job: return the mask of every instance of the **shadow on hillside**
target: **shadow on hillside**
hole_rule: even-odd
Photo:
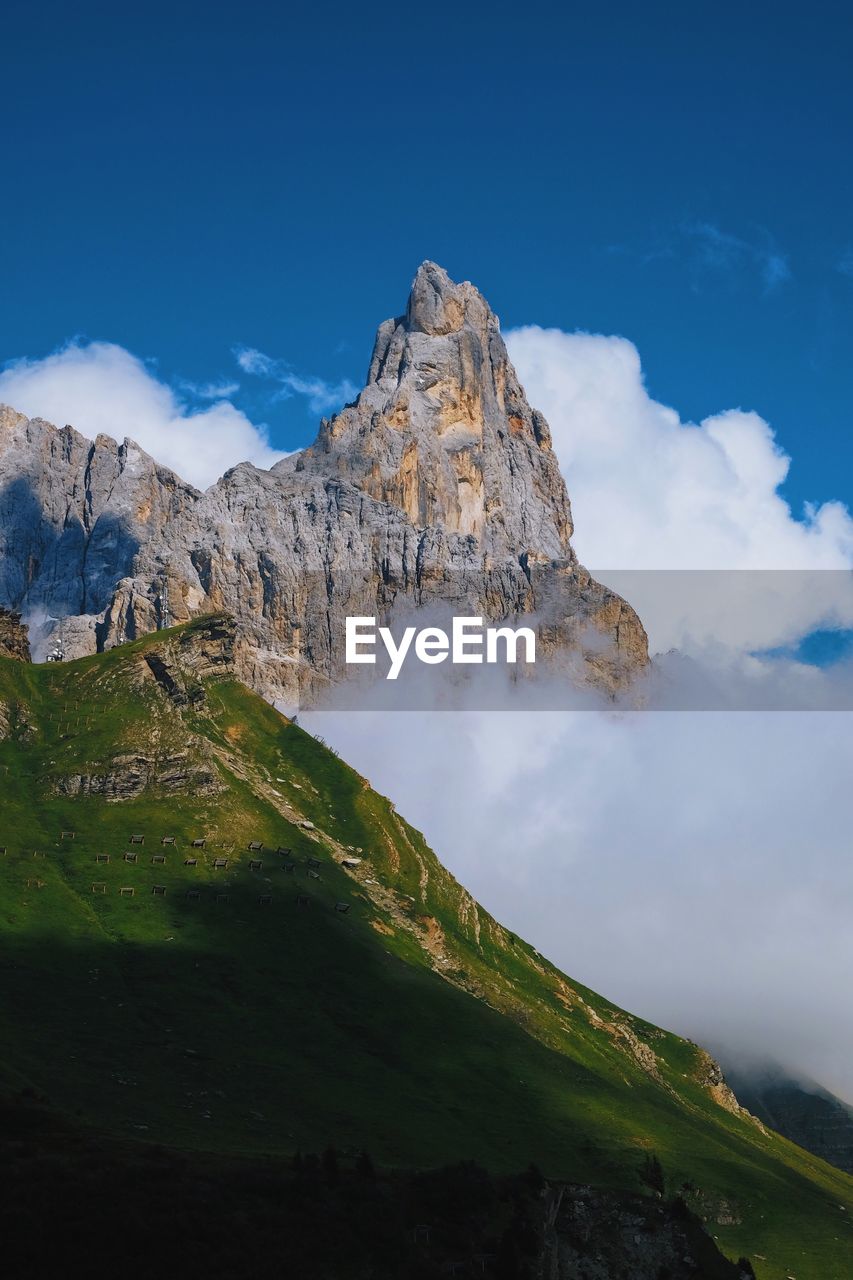
[[[210,925],[207,940],[180,937],[180,926],[170,926],[173,941],[145,943],[72,941],[62,944],[37,930],[25,941],[6,940],[0,951],[0,972],[6,997],[3,1063],[13,1078],[33,1087],[54,1105],[85,1123],[121,1135],[219,1150],[286,1153],[332,1142],[345,1150],[367,1146],[383,1162],[426,1165],[473,1157],[500,1171],[522,1167],[532,1158],[561,1177],[617,1185],[625,1181],[624,1151],[588,1139],[615,1100],[609,1085],[592,1071],[541,1044],[518,1025],[432,973],[370,946],[340,920],[294,909],[276,928],[236,920]]]
[[[34,1095],[20,1094],[0,1100],[0,1224],[4,1245],[4,1274],[14,1280],[69,1274],[84,1266],[89,1277],[115,1276],[117,1267],[127,1280],[155,1275],[255,1280],[293,1276],[305,1280],[432,1280],[449,1275],[504,1280],[533,1280],[560,1255],[564,1264],[606,1263],[609,1275],[629,1274],[636,1280],[683,1280],[700,1275],[706,1280],[746,1280],[752,1273],[726,1261],[682,1201],[663,1203],[637,1196],[621,1196],[550,1184],[531,1166],[526,1174],[496,1178],[471,1161],[422,1173],[381,1171],[365,1151],[348,1158],[331,1146],[287,1160],[230,1160],[158,1147],[117,1143],[62,1121]]]

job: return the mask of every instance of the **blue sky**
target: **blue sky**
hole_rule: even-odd
[[[75,335],[114,342],[157,362],[161,376],[173,382],[242,384],[234,402],[271,426],[273,444],[291,448],[312,436],[318,398],[299,394],[271,402],[272,382],[237,368],[234,347],[255,348],[289,368],[296,379],[361,384],[376,323],[401,306],[418,261],[429,256],[482,287],[507,328],[527,323],[624,335],[638,345],[651,394],[693,419],[727,408],[755,409],[771,422],[795,462],[784,490],[795,504],[833,496],[853,502],[853,192],[849,165],[853,26],[842,5],[574,5],[274,6],[54,4],[39,5],[7,4],[4,17],[3,177],[0,248],[0,360],[42,356]]]

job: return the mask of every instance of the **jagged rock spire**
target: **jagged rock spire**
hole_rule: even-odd
[[[366,385],[355,403],[322,425],[316,444],[297,458],[278,465],[285,469],[330,470],[352,481],[372,497],[401,508],[417,526],[438,525],[476,540],[486,555],[571,560],[571,514],[568,495],[551,448],[550,432],[543,416],[531,408],[508,357],[498,320],[481,294],[470,282],[454,283],[441,267],[427,260],[418,268],[403,316],[385,321],[377,332]]]
[[[442,336],[460,329],[466,318],[466,303],[470,301],[479,308],[482,316],[488,313],[488,306],[477,290],[469,283],[458,285],[451,280],[446,271],[434,262],[427,260],[420,267],[413,281],[406,311],[406,327],[411,332],[420,332],[434,336]]]

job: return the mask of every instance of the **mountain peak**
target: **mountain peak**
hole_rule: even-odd
[[[406,310],[406,328],[411,332],[418,332],[434,336],[442,336],[460,330],[471,312],[476,326],[482,325],[491,315],[488,305],[477,289],[469,282],[455,283],[444,269],[433,261],[426,260],[420,266],[413,281]]]
[[[437,263],[426,261],[417,271],[404,312],[380,324],[365,386],[355,401],[322,425],[313,446],[265,471],[241,463],[201,495],[144,454],[132,441],[100,436],[93,444],[73,431],[0,410],[0,604],[38,623],[34,636],[36,657],[56,635],[59,617],[66,658],[117,645],[164,624],[227,608],[237,619],[235,666],[240,678],[269,696],[297,702],[348,676],[341,641],[346,616],[433,606],[497,621],[535,613],[544,650],[579,664],[581,678],[613,690],[648,661],[643,625],[627,604],[591,580],[574,557],[570,504],[545,419],[529,404],[506,352],[497,318],[473,283],[456,283]],[[586,627],[597,639],[588,651],[579,640]]]
[[[469,282],[455,283],[440,265],[426,260],[416,272],[404,315],[387,320],[378,328],[365,388],[355,402],[321,425],[316,443],[297,458],[277,465],[281,468],[329,474],[348,479],[373,498],[400,508],[417,527],[440,526],[450,533],[472,538],[487,556],[573,561],[571,508],[544,417],[529,405],[501,338],[499,321],[478,289]]]

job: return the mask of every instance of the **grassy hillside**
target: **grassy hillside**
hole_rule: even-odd
[[[377,1169],[368,1158],[346,1161],[332,1151],[289,1159],[266,1156],[261,1159],[177,1150],[96,1134],[62,1118],[36,1100],[18,1097],[0,1105],[0,1233],[4,1246],[4,1280],[25,1280],[68,1275],[70,1259],[84,1256],[87,1280],[115,1277],[117,1258],[123,1280],[179,1275],[185,1280],[366,1280],[439,1280],[448,1275],[504,1280],[536,1280],[556,1274],[551,1265],[559,1256],[561,1277],[633,1280],[744,1280],[744,1268],[724,1258],[699,1221],[677,1198],[666,1204],[646,1195],[549,1184],[533,1167],[515,1176],[495,1176],[470,1161],[432,1170]]]
[[[750,1255],[758,1277],[841,1280],[851,1274],[853,1180],[733,1111],[706,1055],[694,1046],[625,1013],[563,975],[487,915],[442,867],[419,833],[335,755],[229,677],[227,624],[208,619],[75,663],[38,667],[0,660],[0,952],[4,995],[0,1017],[0,1081],[10,1092],[32,1087],[79,1122],[121,1136],[225,1155],[364,1148],[385,1165],[426,1167],[472,1157],[499,1174],[535,1162],[551,1177],[637,1191],[646,1155],[657,1154],[670,1192],[682,1192],[729,1256]]]

